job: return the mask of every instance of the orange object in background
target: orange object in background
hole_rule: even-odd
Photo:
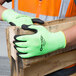
[[[66,13],[66,17],[69,17],[76,16],[76,5],[74,1],[75,0],[70,0],[70,2]]]
[[[65,69],[66,69],[76,66],[76,63],[74,64],[64,68]]]
[[[38,13],[38,9],[40,12],[40,15],[55,16],[59,16],[60,9],[62,0],[41,0],[43,1],[36,0],[29,0],[31,1],[27,0],[18,0],[18,10],[20,10],[26,12],[32,13],[36,14],[37,17]],[[65,17],[69,17],[74,16],[76,15],[76,6],[74,0],[70,0],[70,2],[66,13]],[[14,9],[14,1],[16,0],[12,0],[12,6]],[[41,7],[40,10],[37,8],[40,7]],[[39,6],[39,4],[40,4],[40,5]],[[66,8],[67,8],[67,7],[66,6]]]
[[[36,16],[36,18],[39,18],[41,10],[42,2],[42,0],[39,0],[39,5],[37,9]]]
[[[12,7],[14,10],[14,0],[12,0]]]
[[[41,9],[41,13],[39,14],[43,15],[54,16],[58,16],[59,14],[61,2],[61,0],[42,0],[41,2],[38,0],[29,0],[31,1],[27,0],[18,0],[18,10],[20,10],[26,12],[35,13],[36,15],[39,5],[40,2],[41,6],[40,4]],[[12,5],[14,9],[14,0],[13,0]],[[48,10],[47,11],[47,9],[48,9]]]

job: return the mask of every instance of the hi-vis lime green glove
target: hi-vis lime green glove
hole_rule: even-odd
[[[27,24],[25,25],[30,25],[34,23],[37,23],[44,24],[44,21],[41,20],[36,18],[32,19],[31,17],[24,15],[18,13],[11,9],[8,9],[4,11],[2,15],[2,19],[5,21],[9,22],[11,25],[15,26],[19,26],[22,27],[20,26]]]
[[[22,26],[23,29],[26,30],[31,30],[35,32],[35,34],[29,35],[22,35],[20,36],[16,35],[15,38],[15,42],[14,42],[16,50],[19,52],[19,56],[22,58],[28,58],[36,56],[44,55],[45,54],[50,53],[59,49],[67,47],[66,46],[66,40],[64,35],[62,31],[57,32],[55,33],[51,33],[46,29],[42,26],[38,26],[32,25],[33,26],[28,26],[26,29],[26,26]]]

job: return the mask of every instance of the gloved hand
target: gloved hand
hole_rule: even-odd
[[[50,53],[59,49],[67,47],[66,46],[66,40],[64,35],[62,31],[57,32],[55,33],[51,33],[46,29],[42,26],[38,26],[32,25],[33,26],[28,26],[27,28],[24,26],[21,27],[25,30],[31,30],[32,29],[35,33],[31,35],[20,35],[22,36],[16,35],[15,38],[15,42],[14,42],[16,50],[19,52],[19,56],[22,58],[28,58],[36,56],[44,55],[45,54]]]
[[[32,19],[31,17],[17,13],[13,10],[12,9],[8,9],[4,11],[2,15],[2,19],[5,21],[9,22],[11,25],[15,26],[19,26],[22,27],[20,26],[27,24],[25,25],[30,25],[34,23],[44,24],[44,21],[41,20],[36,18]]]

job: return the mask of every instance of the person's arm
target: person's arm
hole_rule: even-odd
[[[8,9],[4,7],[1,5],[0,6],[0,20],[6,21],[12,25],[16,26],[20,26],[20,28],[23,24],[28,25],[30,25],[34,23],[44,24],[44,21],[40,20],[41,19],[33,18],[33,19],[29,16],[21,14],[20,14],[16,12],[12,9]]]
[[[7,9],[1,5],[5,2],[7,1],[5,0],[0,0],[0,20],[2,20],[2,16],[1,18],[3,12]]]
[[[13,0],[0,0],[0,20],[2,20],[2,13],[8,8],[3,7],[2,4],[4,4],[6,2],[11,2]]]
[[[0,2],[1,6],[4,2],[11,2],[13,0],[0,0]]]
[[[5,1],[6,0],[0,0],[0,4],[2,5]]]
[[[6,2],[11,2],[13,0],[0,0],[0,20],[2,20],[2,13],[7,9],[1,5],[4,4]]]
[[[6,8],[1,5],[0,6],[0,20],[2,20],[2,13],[8,8]]]
[[[76,44],[76,25],[63,31],[65,35],[66,39],[67,46],[71,46]]]

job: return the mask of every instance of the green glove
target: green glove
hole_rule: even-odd
[[[28,58],[36,56],[44,55],[45,54],[50,53],[59,49],[67,47],[66,46],[66,40],[64,35],[62,31],[57,32],[55,33],[51,33],[46,29],[42,26],[38,26],[32,25],[33,26],[28,26],[28,27],[27,29],[24,25],[22,28],[26,30],[26,29],[29,30],[31,29],[34,30],[35,34],[29,35],[25,35],[17,36],[19,35],[15,36],[15,41],[16,39],[15,43],[15,47],[18,52],[22,54],[20,54],[18,55],[22,58]]]
[[[23,25],[30,25],[34,23],[37,23],[44,24],[44,21],[41,20],[36,18],[32,19],[31,17],[17,13],[13,10],[12,9],[8,9],[4,11],[2,15],[2,19],[5,21],[9,22],[11,25],[16,26],[20,26],[21,27]]]

